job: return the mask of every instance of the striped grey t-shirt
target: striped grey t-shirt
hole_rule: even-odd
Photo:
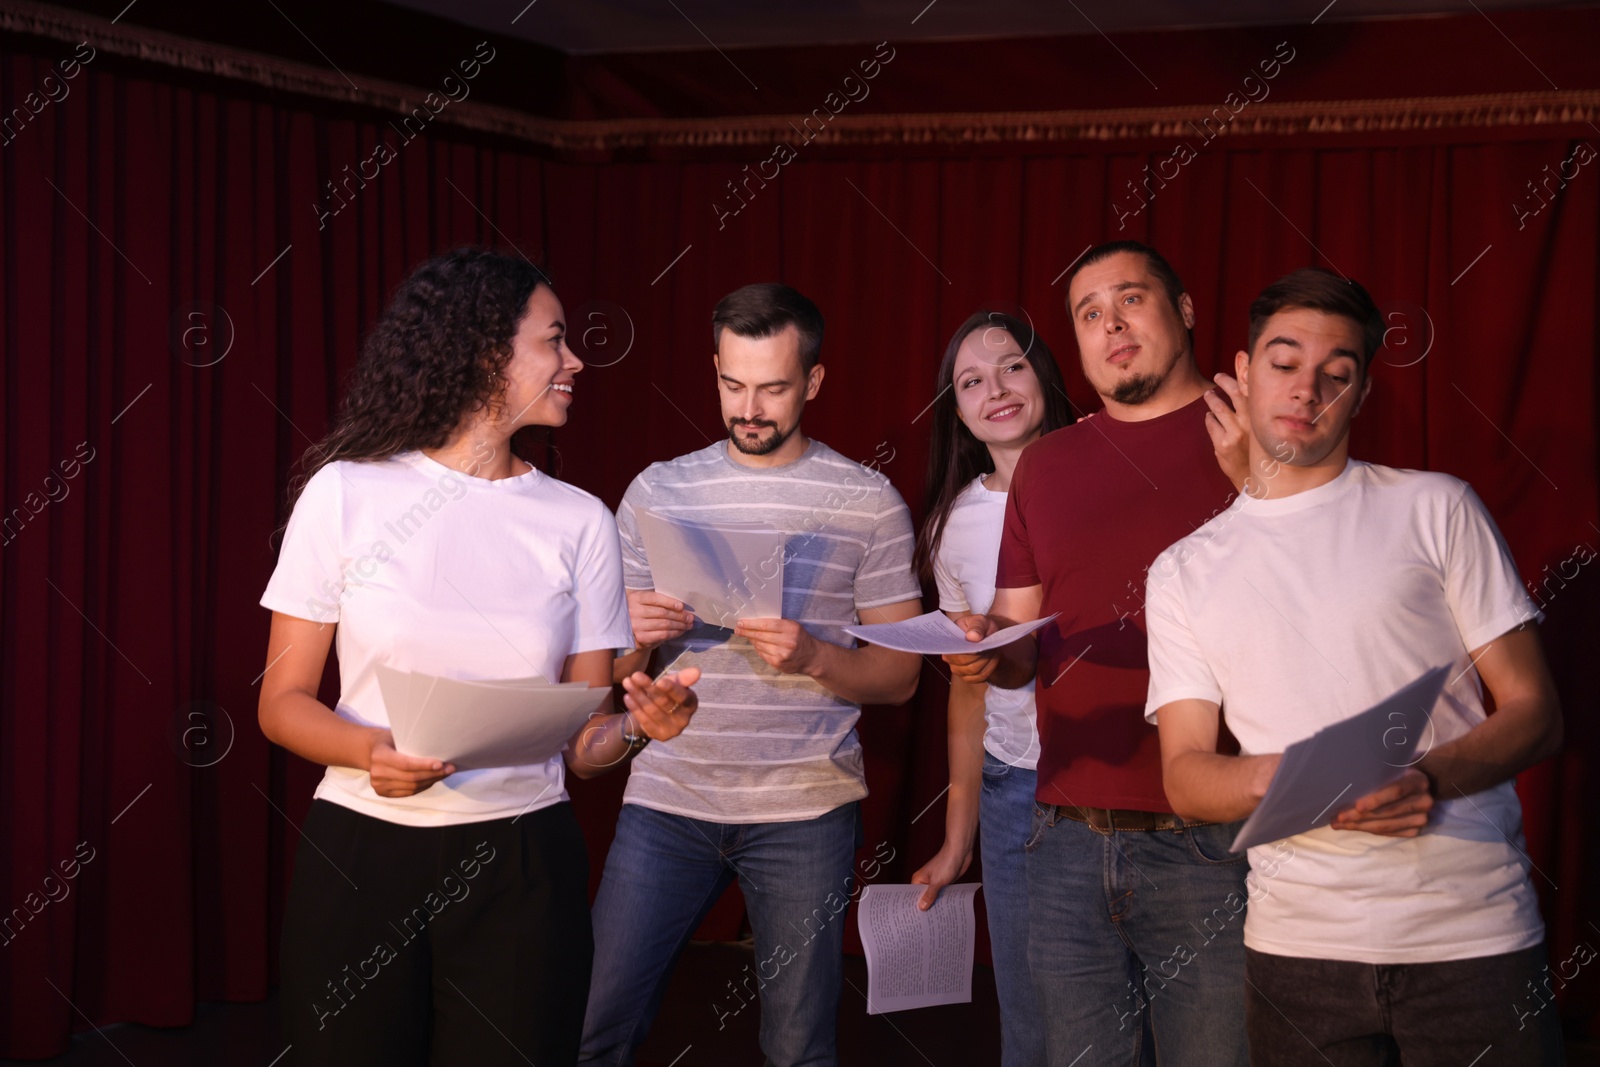
[[[908,508],[886,477],[813,440],[799,460],[777,468],[748,468],[729,458],[727,441],[645,469],[631,484],[618,510],[626,587],[637,590],[655,587],[635,516],[636,508],[703,522],[760,522],[786,533],[783,567],[783,617],[801,622],[813,637],[849,648],[856,644],[841,628],[859,622],[859,611],[920,598],[920,588],[911,571],[913,533]],[[695,687],[701,706],[685,731],[671,741],[650,743],[633,762],[624,800],[658,810],[727,824],[811,819],[866,795],[861,749],[854,727],[861,710],[806,676],[781,674],[762,660],[747,640],[697,619],[694,629],[662,646],[660,665],[689,650],[704,673]]]

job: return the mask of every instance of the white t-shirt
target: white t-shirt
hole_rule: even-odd
[[[1151,683],[1146,715],[1178,699],[1216,702],[1245,754],[1272,753],[1371,706],[1434,667],[1449,665],[1452,678],[1432,712],[1433,737],[1421,740],[1424,747],[1454,740],[1485,719],[1480,682],[1468,653],[1539,615],[1523,589],[1508,550],[1475,492],[1457,478],[1351,461],[1334,481],[1303,493],[1263,501],[1241,495],[1229,509],[1165,551],[1149,569],[1147,597]],[[1411,839],[1323,828],[1250,851],[1251,883],[1245,945],[1270,954],[1382,964],[1447,961],[1505,953],[1536,945],[1544,932],[1522,842],[1520,805],[1510,780],[1477,794],[1438,799],[1423,834]]]
[[[934,561],[934,573],[942,611],[987,613],[993,605],[997,566],[1008,493],[987,489],[980,475],[960,492],[947,518]],[[986,688],[984,747],[993,756],[1011,765],[1031,770],[1036,768],[1040,750],[1034,696],[1034,682],[1030,679],[1026,686],[1012,691],[991,685]]]
[[[380,662],[399,670],[468,680],[525,678],[537,674],[555,683],[570,653],[632,647],[615,520],[594,496],[535,471],[499,481],[470,477],[413,451],[382,461],[328,463],[312,477],[294,506],[277,566],[260,603],[275,612],[334,624],[341,685],[336,714],[360,725],[389,726],[374,667]],[[563,760],[558,756],[542,764],[460,771],[410,798],[378,797],[365,770],[330,765],[314,796],[390,822],[418,826],[441,826],[514,816],[565,800]]]

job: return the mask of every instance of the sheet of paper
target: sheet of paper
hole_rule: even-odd
[[[901,622],[861,625],[842,628],[848,633],[868,643],[900,651],[931,655],[953,655],[983,652],[1002,647],[1043,627],[1057,617],[1055,613],[1047,617],[1005,628],[978,642],[968,642],[965,632],[940,611],[933,611]]]
[[[753,523],[705,524],[661,516],[646,508],[635,512],[656,590],[679,600],[702,621],[714,626],[732,627],[737,620],[748,618],[781,618],[785,535],[767,526]]]
[[[518,688],[547,685],[551,684],[542,676],[536,674],[527,678],[507,679],[477,680],[476,684],[506,686]],[[583,683],[564,683],[568,684],[585,684]]]
[[[388,717],[391,732],[397,734],[409,730],[414,718],[414,703],[412,695],[412,688],[417,676],[407,672],[395,670],[383,664],[377,664],[375,670]]]
[[[857,917],[868,968],[867,1013],[874,1014],[944,1004],[970,1002],[976,926],[973,901],[980,883],[956,883],[943,888],[934,906],[924,913],[916,906],[926,886],[869,884],[858,899]]]
[[[477,682],[399,672],[379,664],[377,671],[398,752],[444,760],[462,770],[541,763],[560,753],[570,738],[602,705],[610,690],[577,683],[552,685],[537,677],[519,685],[513,680]]]
[[[1431,714],[1452,668],[1442,667],[1433,669],[1368,710],[1323,729],[1286,749],[1263,799],[1241,829],[1232,846],[1234,853],[1330,824],[1335,813],[1353,801],[1396,780],[1419,759],[1418,744],[1432,744]]]

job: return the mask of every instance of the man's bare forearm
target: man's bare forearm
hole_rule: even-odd
[[[1194,751],[1174,755],[1165,762],[1163,773],[1164,788],[1175,813],[1186,819],[1216,822],[1230,822],[1247,817],[1255,810],[1269,785],[1278,760],[1273,756],[1236,756]]]
[[[1520,701],[1503,706],[1466,734],[1429,752],[1418,765],[1428,775],[1437,799],[1449,799],[1482,791],[1514,777],[1523,770],[1555,754],[1561,748],[1563,731],[1559,710],[1528,701]]]
[[[903,704],[915,694],[920,673],[920,657],[912,653],[901,652],[868,644],[851,650],[819,640],[815,663],[804,672],[839,697],[857,704]]]

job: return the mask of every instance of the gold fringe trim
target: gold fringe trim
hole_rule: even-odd
[[[419,108],[433,120],[566,153],[606,155],[620,150],[766,147],[807,141],[804,118],[822,127],[810,140],[828,146],[947,146],[1019,143],[1144,141],[1207,136],[1209,117],[1218,137],[1352,134],[1574,125],[1600,122],[1600,89],[1350,101],[1250,103],[1234,114],[1223,106],[1181,105],[1174,107],[1020,112],[831,115],[822,107],[812,114],[576,121],[541,118],[510,108],[462,101],[433,114],[422,105],[430,90],[362,77],[358,86],[336,71],[105,20],[27,0],[0,0],[0,30],[74,43],[87,40],[96,51],[291,93],[408,116]]]

